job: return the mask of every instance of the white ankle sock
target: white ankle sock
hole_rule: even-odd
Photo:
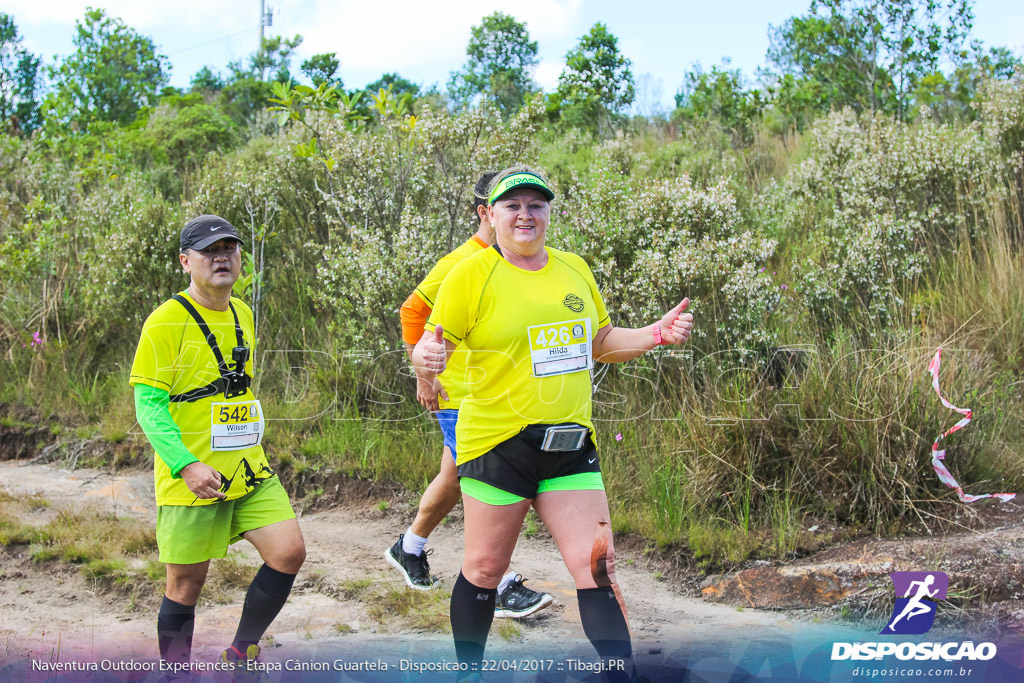
[[[403,551],[407,554],[419,556],[423,551],[428,541],[428,538],[419,536],[413,533],[411,527],[405,532],[402,545]]]
[[[517,573],[514,571],[509,571],[503,578],[499,585],[497,589],[498,594],[502,593],[508,586],[517,576]]]

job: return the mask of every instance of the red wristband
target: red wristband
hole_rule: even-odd
[[[655,323],[652,327],[652,332],[656,345],[662,345],[666,343],[663,340],[659,322]]]

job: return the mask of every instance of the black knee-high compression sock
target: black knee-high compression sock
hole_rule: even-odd
[[[578,603],[584,632],[597,651],[605,668],[604,679],[610,681],[629,680],[633,670],[631,639],[627,622],[612,586],[588,589],[577,589]]]
[[[450,617],[458,662],[469,666],[471,670],[479,670],[482,660],[488,633],[493,620],[497,591],[476,586],[469,582],[461,572],[452,591],[450,607]]]
[[[257,644],[271,623],[278,614],[288,598],[296,575],[280,572],[263,563],[247,591],[237,631],[232,645],[236,650],[244,655],[249,645]]]
[[[189,663],[193,637],[195,617],[195,606],[184,605],[171,600],[165,595],[159,609],[157,622],[158,638],[158,643],[161,659],[168,662],[183,663]]]

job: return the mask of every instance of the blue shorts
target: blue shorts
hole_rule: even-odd
[[[443,445],[449,448],[454,460],[456,457],[456,425],[459,411],[456,409],[442,409],[434,413],[439,423],[443,436]]]

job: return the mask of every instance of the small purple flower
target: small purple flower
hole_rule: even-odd
[[[789,289],[788,288],[788,284],[784,283],[780,285],[780,289],[785,290]]]
[[[616,441],[622,441],[623,439],[623,437],[621,433],[617,433],[615,436]]]

